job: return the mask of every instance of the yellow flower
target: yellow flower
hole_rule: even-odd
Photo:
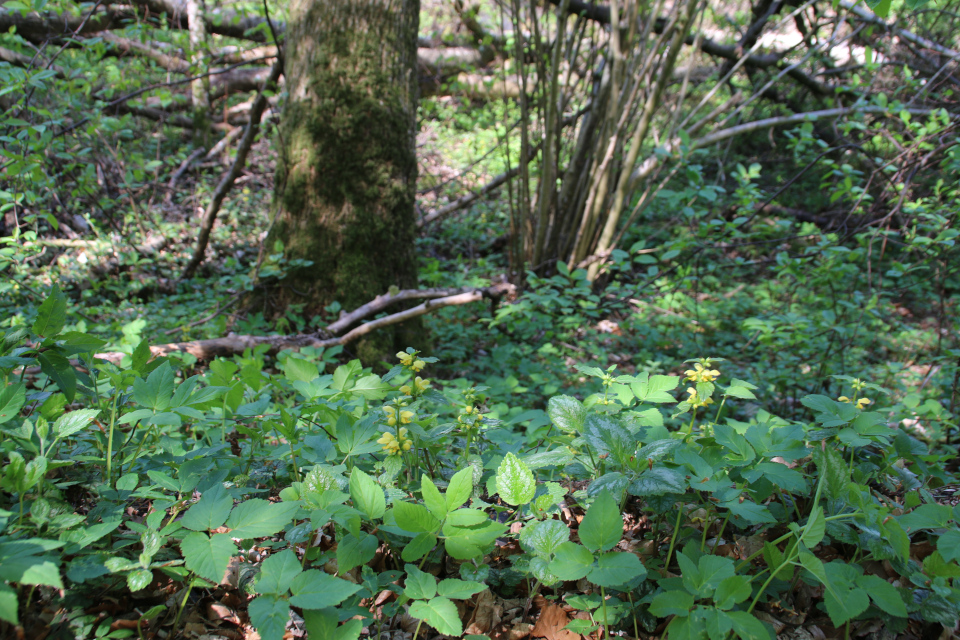
[[[686,380],[696,382],[714,382],[721,373],[717,370],[707,370],[702,363],[694,363],[694,369],[685,371]]]
[[[690,387],[686,390],[689,395],[686,401],[694,408],[703,407],[713,403],[713,399],[709,397],[706,398],[701,401],[698,396],[696,388]]]
[[[402,428],[398,432],[399,438],[391,432],[384,432],[381,437],[377,442],[383,445],[382,449],[392,455],[396,455],[403,451],[409,451],[412,447],[412,440],[407,437],[408,429]]]
[[[420,372],[424,368],[426,363],[423,360],[417,359],[411,366],[412,371],[416,372]]]
[[[848,397],[846,396],[840,396],[838,399],[839,402],[850,403],[853,401]]]
[[[406,366],[410,366],[414,362],[415,354],[411,354],[404,352],[398,352],[396,355],[400,361],[401,365]]]
[[[410,396],[414,395],[414,392],[419,395],[426,391],[431,385],[430,380],[424,380],[419,376],[417,376],[414,381],[412,387],[409,383],[398,388],[402,394]]]
[[[392,427],[396,425],[396,407],[387,406],[382,408],[386,415],[387,413],[387,424]]]
[[[864,397],[856,400],[856,405],[858,409],[863,410],[867,406],[873,402],[868,398]]]

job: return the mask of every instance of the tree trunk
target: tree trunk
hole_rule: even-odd
[[[285,73],[288,98],[283,115],[274,207],[276,218],[266,243],[269,250],[282,241],[285,260],[311,260],[309,266],[288,263],[287,275],[267,292],[267,315],[276,315],[291,305],[301,305],[307,319],[335,300],[349,311],[397,286],[402,289],[416,287],[415,218],[417,67],[418,0],[292,0],[286,40]],[[367,344],[367,357],[394,347],[404,336],[381,336],[376,345]]]

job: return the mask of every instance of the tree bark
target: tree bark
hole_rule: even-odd
[[[266,292],[267,315],[282,313],[290,304],[302,305],[302,311],[308,318],[335,300],[350,310],[396,286],[402,289],[416,287],[415,228],[414,209],[417,166],[415,152],[417,88],[417,40],[419,0],[293,0],[286,38],[285,73],[288,95],[281,126],[282,152],[278,166],[274,206],[276,218],[266,243],[268,251],[281,241],[287,262],[286,276]],[[394,335],[366,352],[368,358],[393,347]],[[310,266],[288,261],[311,261]]]

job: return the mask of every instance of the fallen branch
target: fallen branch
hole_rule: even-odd
[[[417,220],[417,227],[421,228],[440,218],[467,207],[476,201],[492,192],[507,182],[519,173],[519,166],[518,166],[496,177],[477,191],[471,192],[440,208],[429,212]]]
[[[468,304],[486,299],[497,300],[515,291],[514,284],[501,283],[480,289],[450,290],[442,289],[406,290],[379,297],[330,325],[323,334],[305,334],[285,336],[257,336],[243,335],[204,340],[164,344],[150,347],[153,357],[160,357],[179,352],[189,353],[200,360],[209,360],[222,356],[227,357],[263,345],[269,346],[268,353],[274,354],[284,349],[298,350],[306,347],[325,348],[347,344],[378,329],[405,321],[448,306]],[[378,312],[387,306],[401,301],[425,297],[430,298],[419,305],[360,325],[340,336],[328,337],[332,329],[344,329],[355,321]],[[96,358],[108,361],[118,365],[126,354],[118,352],[96,354]],[[434,297],[443,292],[449,295]]]

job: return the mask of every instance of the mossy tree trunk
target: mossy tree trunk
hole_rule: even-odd
[[[283,241],[285,258],[313,261],[310,266],[290,268],[286,276],[266,299],[274,314],[293,304],[302,305],[307,319],[335,300],[349,311],[394,287],[416,287],[415,227],[414,214],[416,165],[415,146],[417,92],[416,54],[420,0],[293,0],[286,38],[285,73],[288,96],[282,119],[275,202],[276,218],[266,243],[271,250],[276,240]],[[394,347],[381,337],[378,351]]]

